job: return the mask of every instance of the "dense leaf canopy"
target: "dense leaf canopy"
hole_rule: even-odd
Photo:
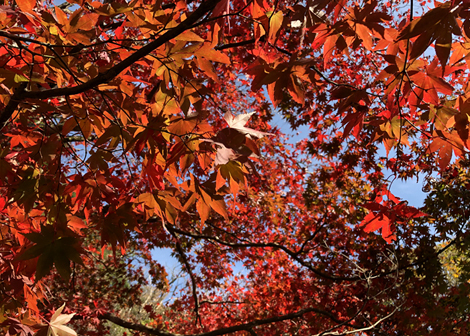
[[[61,4],[46,0],[2,0],[0,7],[0,327],[5,335],[105,335],[111,322],[135,334],[169,335],[467,335],[470,331],[468,205],[468,163],[470,116],[469,68],[470,64],[470,1],[461,0],[443,2],[319,0],[127,0],[107,1],[70,0]],[[389,191],[394,182],[425,177],[428,197],[423,208],[415,208]],[[186,285],[176,292],[157,248],[169,248],[180,265]],[[150,305],[142,295],[150,288],[170,297]],[[147,313],[146,318],[121,313],[138,305]],[[288,126],[276,127],[282,118]]]

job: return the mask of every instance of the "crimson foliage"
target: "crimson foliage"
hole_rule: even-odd
[[[450,245],[467,246],[466,219],[458,210],[465,198],[448,196],[459,190],[453,183],[432,190],[426,209],[416,209],[389,192],[394,180],[442,174],[445,182],[455,172],[466,191],[465,166],[469,149],[470,108],[469,91],[470,1],[458,0],[432,4],[403,1],[292,0],[138,0],[96,1],[74,0],[58,5],[50,1],[3,0],[0,9],[0,292],[0,323],[8,335],[61,333],[74,335],[73,327],[85,336],[106,333],[101,323],[106,320],[132,331],[157,335],[343,335],[347,334],[388,335],[468,334],[468,282],[448,282],[439,257]],[[129,260],[134,257],[145,264],[154,286],[165,292],[171,288],[154,248],[171,248],[187,277],[188,285],[160,310],[146,306],[150,321],[124,320],[118,316],[119,309],[138,302],[146,273]],[[279,113],[293,130],[305,125],[311,131],[293,146],[272,120]]]

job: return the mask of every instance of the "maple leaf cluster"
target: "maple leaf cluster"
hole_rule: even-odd
[[[457,282],[446,278],[445,250],[464,253],[468,238],[466,201],[470,120],[469,86],[470,2],[461,0],[443,2],[316,0],[297,1],[241,0],[131,0],[101,1],[69,0],[61,5],[49,0],[4,0],[0,7],[0,327],[9,335],[76,335],[101,335],[110,332],[103,322],[116,324],[133,332],[160,335],[288,335],[398,334],[449,335],[469,333],[469,287],[465,265],[460,268]],[[427,184],[428,201],[419,209],[390,192],[395,179],[412,180],[424,176],[440,181]],[[177,292],[157,249],[169,249],[178,262],[185,286]],[[144,287],[175,295],[160,309],[140,300]],[[141,321],[119,313],[141,303],[149,318]]]

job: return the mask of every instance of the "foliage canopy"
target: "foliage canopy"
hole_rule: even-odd
[[[0,10],[0,324],[7,335],[75,335],[103,335],[105,320],[134,332],[158,335],[405,335],[467,335],[469,331],[468,241],[468,162],[470,118],[469,82],[470,2],[462,0],[439,2],[319,0],[173,0],[92,1],[72,0],[62,4],[32,0],[2,0]],[[187,276],[187,286],[161,310],[140,300],[149,283],[163,292],[171,290],[166,270],[159,262],[156,248],[170,248]],[[390,193],[392,182],[426,176],[429,181],[439,173],[439,178],[426,186],[430,192],[425,208],[417,209]],[[291,146],[286,129],[275,128],[276,114],[288,121],[291,132],[308,126],[309,132]],[[150,318],[144,321],[118,315],[121,308],[141,304]],[[459,260],[457,271],[449,260]]]

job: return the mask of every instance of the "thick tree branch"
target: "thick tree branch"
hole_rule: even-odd
[[[143,332],[151,335],[164,336],[183,336],[182,334],[170,333],[157,329],[150,328],[138,323],[132,323],[124,320],[118,317],[112,315],[108,313],[106,313],[98,317],[101,319],[107,320],[115,324],[128,329]]]
[[[45,99],[60,96],[65,96],[79,94],[112,80],[123,71],[140,59],[148,55],[153,51],[172,39],[176,37],[188,29],[201,18],[212,10],[220,0],[207,0],[200,5],[197,10],[190,15],[187,19],[174,28],[157,38],[155,41],[151,42],[105,72],[86,82],[72,87],[60,88],[41,91],[27,91],[22,94],[21,98]]]
[[[310,308],[303,309],[296,312],[284,315],[276,316],[264,319],[257,319],[251,322],[241,324],[229,327],[213,330],[213,331],[195,334],[182,334],[170,333],[157,329],[149,328],[141,324],[128,322],[123,320],[108,313],[101,315],[100,318],[105,319],[118,325],[128,329],[139,331],[152,335],[163,336],[216,336],[229,334],[240,331],[245,331],[249,332],[253,330],[254,327],[299,318],[308,313],[316,313],[327,317],[336,323],[340,323],[342,322],[331,313],[322,309],[310,307]],[[359,328],[359,326],[347,325],[354,328]]]
[[[206,0],[185,20],[177,26],[169,30],[152,42],[151,42],[105,72],[98,75],[87,82],[75,86],[38,91],[26,91],[26,85],[18,87],[6,107],[0,114],[0,130],[5,124],[15,111],[22,100],[30,98],[35,99],[45,99],[60,96],[66,96],[79,94],[105,83],[109,82],[130,66],[140,59],[148,55],[153,51],[190,28],[198,21],[215,8],[216,4],[221,0]]]

